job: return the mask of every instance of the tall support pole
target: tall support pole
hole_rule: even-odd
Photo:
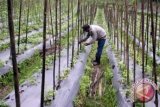
[[[69,27],[70,22],[69,24],[70,14],[70,0],[68,0],[68,30],[67,28],[68,32],[67,43],[67,67],[69,67],[69,43],[70,35],[69,31],[70,25]]]
[[[18,38],[18,44],[17,42],[18,46],[18,53],[19,55],[20,47],[20,41],[21,29],[21,22],[22,10],[22,0],[20,0],[20,4],[19,17],[19,25]]]
[[[80,36],[79,31],[80,27],[79,26],[79,22],[80,10],[80,0],[78,0],[77,15],[77,21],[78,29],[77,30],[78,34],[78,38],[77,38],[79,42],[79,38]],[[78,42],[78,49],[77,54],[79,54],[79,50],[80,44]]]
[[[145,75],[144,68],[145,70],[144,66],[145,68],[144,63],[144,51],[145,47],[144,40],[144,0],[142,0],[141,7],[142,7],[141,10],[142,11],[141,16],[141,26],[142,24],[141,30],[142,44],[142,77],[144,80],[144,73]],[[143,107],[145,107],[145,103],[143,101]],[[144,89],[143,90],[143,96],[144,94]],[[144,88],[144,86],[142,87]]]
[[[47,0],[44,0],[44,12],[43,27],[43,48],[42,63],[42,75],[41,90],[41,102],[40,106],[43,107],[44,107],[44,95],[45,81],[45,69],[46,65],[45,67],[46,55],[46,51],[45,53],[46,47],[46,25],[47,19],[46,21],[47,17],[47,7],[48,3],[47,5]]]
[[[55,79],[56,75],[55,77],[56,63],[56,55],[57,49],[56,51],[57,47],[56,49],[57,45],[57,41],[58,31],[58,0],[55,0],[55,34],[54,43],[55,41],[54,46],[55,46],[54,49],[54,54],[53,67],[53,89],[54,91],[56,86],[55,81]],[[54,96],[53,95],[53,97],[54,97]]]
[[[61,0],[59,0],[59,25],[60,23],[59,28],[59,65],[58,69],[59,67],[58,72],[58,86],[60,86],[60,75],[61,77],[60,73],[61,69],[60,70],[61,66]]]
[[[157,78],[156,65],[156,37],[155,33],[154,24],[153,9],[153,0],[150,0],[150,4],[151,14],[151,27],[152,41],[153,55],[153,71],[152,76],[153,74],[155,84],[157,85]],[[156,89],[155,94],[155,106],[158,107],[158,92]]]
[[[133,30],[134,34],[134,40],[133,44],[134,58],[134,63],[133,61],[134,65],[133,64],[134,67],[133,72],[134,72],[133,76],[134,84],[136,81],[136,47],[135,49],[136,45],[136,36],[137,32],[136,34],[137,29],[136,31],[137,21],[137,0],[136,0],[134,6],[134,32]],[[135,107],[135,102],[133,102],[133,107]],[[134,99],[135,101],[135,96],[136,96],[134,91]]]
[[[125,0],[126,12],[126,56],[127,70],[127,84],[129,84],[129,77],[130,79],[129,74],[129,46],[128,33],[129,24],[128,17],[128,0]]]
[[[10,40],[11,46],[10,44],[12,58],[13,70],[14,81],[15,95],[16,103],[16,107],[20,107],[20,102],[19,87],[18,72],[17,62],[16,55],[15,40],[14,29],[13,14],[13,0],[7,0],[8,14],[8,22],[9,30]]]

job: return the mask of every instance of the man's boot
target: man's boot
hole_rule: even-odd
[[[93,65],[96,66],[96,65],[100,65],[100,57],[96,57],[96,60],[93,61]]]

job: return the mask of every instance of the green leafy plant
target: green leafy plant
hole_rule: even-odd
[[[44,98],[44,102],[45,106],[49,106],[51,103],[51,102],[53,99],[55,95],[55,91],[51,90],[49,90],[45,96]]]
[[[160,49],[158,52],[157,50],[157,55],[160,56]]]
[[[146,67],[145,65],[145,71],[150,72],[152,72],[152,66],[151,68],[148,64]]]
[[[19,74],[19,78],[20,84],[22,83],[36,72],[40,69],[41,65],[41,56],[40,56],[38,51],[36,51],[34,55],[30,58],[26,60],[19,64],[18,65],[19,71],[20,69]],[[6,89],[8,90],[3,93],[0,93],[0,98],[2,98],[10,92],[13,88],[13,72],[11,69],[8,73],[0,77],[0,87],[1,85],[0,90],[2,90]]]
[[[32,77],[28,79],[30,85],[36,85],[36,78]]]
[[[0,100],[0,107],[9,107],[9,105],[7,105],[4,101]]]
[[[0,68],[4,66],[4,62],[0,60]]]
[[[8,49],[10,44],[8,43],[6,44],[2,44],[0,47],[0,51],[3,51],[7,49],[7,47]]]
[[[63,73],[60,78],[62,79],[60,80],[62,80],[66,79],[70,71],[70,68],[67,68],[67,69],[63,71]]]
[[[78,55],[75,55],[73,58],[73,65],[77,63],[78,57]]]

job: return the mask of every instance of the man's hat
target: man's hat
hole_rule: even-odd
[[[90,27],[90,25],[86,24],[83,26],[82,27],[83,31],[88,31]]]

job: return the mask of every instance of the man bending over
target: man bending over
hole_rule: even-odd
[[[98,46],[96,54],[96,57],[94,61],[93,60],[93,65],[95,66],[100,64],[100,60],[103,49],[106,39],[106,34],[105,30],[101,27],[97,25],[89,25],[87,24],[82,27],[82,28],[84,32],[87,32],[87,36],[79,41],[79,43],[85,42],[91,35],[92,40],[91,41],[87,43],[88,42],[84,43],[85,46],[95,43],[95,41],[98,41]]]

